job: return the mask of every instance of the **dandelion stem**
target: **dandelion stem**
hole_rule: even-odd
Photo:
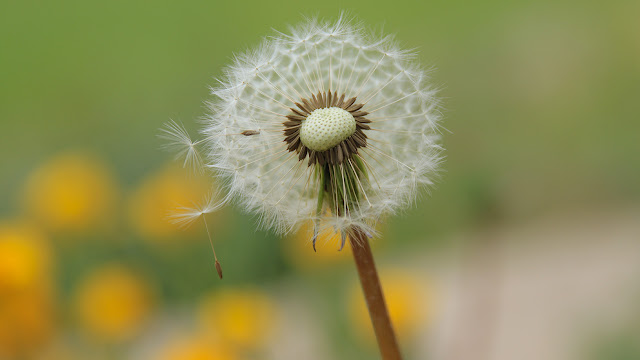
[[[372,323],[383,360],[400,360],[402,359],[396,337],[390,319],[379,279],[375,265],[368,238],[364,232],[355,227],[350,233],[349,239],[362,287]]]

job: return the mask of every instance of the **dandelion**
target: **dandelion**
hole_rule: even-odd
[[[35,288],[50,288],[51,279],[49,275],[53,271],[54,263],[51,249],[44,234],[26,222],[20,221],[0,221],[0,299],[4,294],[16,293]]]
[[[296,233],[283,237],[282,242],[282,248],[288,260],[297,270],[309,272],[322,272],[330,268],[336,270],[343,269],[342,265],[347,263],[351,259],[352,255],[351,249],[348,245],[341,251],[336,251],[335,245],[341,243],[341,235],[328,229],[318,234],[317,238],[318,246],[315,251],[309,251],[313,245],[307,240],[311,238],[313,233],[313,228],[311,223],[305,223]],[[375,242],[371,242],[372,250],[381,249],[384,244],[384,237],[378,237]],[[378,228],[378,232],[382,231]]]
[[[56,309],[53,276],[55,265],[53,254],[45,235],[26,222],[20,221],[0,221],[0,359],[32,358],[46,347],[55,334],[56,326]]]
[[[286,33],[278,33],[264,40],[260,46],[235,57],[217,86],[211,89],[214,99],[209,103],[210,113],[205,119],[202,141],[192,142],[182,129],[170,124],[163,134],[186,147],[184,152],[194,159],[192,152],[196,145],[204,149],[205,165],[219,177],[227,193],[219,205],[233,200],[248,212],[258,215],[261,226],[285,234],[311,220],[314,228],[311,240],[314,247],[320,233],[328,230],[340,235],[340,250],[349,239],[367,298],[375,302],[368,303],[384,359],[399,358],[367,239],[376,234],[376,224],[385,217],[404,209],[414,202],[421,187],[432,184],[441,158],[442,148],[438,145],[440,116],[435,91],[428,85],[426,72],[416,64],[415,53],[400,49],[391,36],[374,36],[342,17],[331,23],[310,19]],[[192,211],[193,216],[200,217],[204,211]]]
[[[116,182],[108,166],[95,156],[77,152],[70,152],[57,155],[31,173],[25,187],[24,202],[26,212],[40,224],[48,229],[63,232],[86,232],[98,226],[106,226],[112,218],[118,191]]]
[[[213,343],[207,338],[194,336],[188,338],[172,340],[163,347],[157,358],[164,360],[235,360],[240,358],[230,347],[222,343]]]
[[[167,222],[167,211],[181,205],[200,201],[202,194],[209,190],[209,183],[204,176],[185,176],[184,171],[176,166],[166,166],[146,177],[136,188],[129,198],[128,214],[133,228],[146,239],[161,243],[167,243],[179,233],[179,229]],[[192,213],[187,219],[193,219]]]
[[[383,270],[382,279],[387,296],[385,300],[388,306],[390,317],[394,324],[394,328],[403,339],[415,339],[418,333],[431,325],[437,302],[437,295],[435,285],[432,280],[424,276],[416,276],[415,272],[408,269],[396,269],[392,268]],[[348,299],[349,314],[355,331],[363,338],[367,340],[373,340],[373,334],[368,327],[368,314],[364,307],[365,301],[355,283],[353,288],[349,290]]]
[[[147,283],[130,269],[117,263],[104,265],[90,273],[79,283],[74,296],[74,309],[77,313],[79,324],[90,334],[97,339],[109,342],[119,342],[128,340],[136,336],[142,329],[150,315],[153,304],[152,291]]]
[[[198,309],[199,321],[203,329],[209,334],[217,334],[224,343],[242,349],[256,349],[265,345],[278,325],[278,316],[276,304],[270,296],[259,289],[247,288],[225,289],[205,296],[200,303]]]

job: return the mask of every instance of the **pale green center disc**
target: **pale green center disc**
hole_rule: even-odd
[[[356,122],[353,116],[347,111],[341,108],[335,107],[323,108],[314,110],[302,123],[300,131],[300,140],[308,149],[318,151],[325,151],[337,145],[352,135],[356,129]]]

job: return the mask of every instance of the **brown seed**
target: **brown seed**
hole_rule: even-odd
[[[287,127],[299,127],[301,125],[301,121],[289,120],[284,122],[283,125]]]
[[[308,166],[310,166],[316,162],[316,152],[312,150],[309,156],[309,161]]]
[[[356,153],[357,151],[357,147],[353,138],[351,137],[344,141],[349,148],[349,149],[352,153]]]
[[[245,136],[249,136],[261,134],[259,130],[245,130],[240,133]]]
[[[371,128],[370,126],[359,122],[356,123],[356,124],[358,128],[362,129],[363,130],[370,130]]]
[[[305,109],[307,109],[309,112],[310,114],[315,108],[315,106],[312,106],[312,105],[309,100],[305,99],[301,99],[301,100],[304,105]]]
[[[294,141],[290,144],[291,148],[295,150],[296,149],[297,149],[301,142],[299,136],[297,136]]]
[[[352,105],[353,105],[356,100],[356,97],[353,97],[348,100],[343,104],[342,108],[346,110],[347,109]]]
[[[294,108],[290,108],[291,111],[295,113],[295,114],[304,118],[306,117],[306,116],[304,112]]]
[[[299,135],[298,133],[297,133],[293,133],[295,134],[291,134],[287,136],[286,136],[284,141],[288,143],[292,143],[295,138],[300,136]]]
[[[364,105],[365,104],[354,104],[347,109],[346,110],[350,112],[354,112],[361,109]]]
[[[299,156],[298,156],[300,161],[304,159],[305,158],[307,154],[307,150],[306,146],[302,145],[300,148],[300,151]]]
[[[310,114],[311,112],[303,105],[297,102],[295,102],[295,104],[302,112],[306,114]],[[295,112],[298,113],[299,115],[299,112]]]
[[[350,154],[349,155],[349,151],[346,140],[340,143],[340,145],[341,149],[342,147],[342,153],[345,158],[348,158]]]
[[[366,145],[366,140],[362,138],[357,136],[353,136],[355,143],[358,147],[365,147]]]
[[[327,162],[325,157],[326,153],[327,152],[319,152],[317,153],[318,163],[322,166],[324,166],[326,163]]]
[[[352,113],[352,116],[357,117],[365,116],[369,114],[368,112],[364,111],[357,111]]]
[[[215,263],[216,270],[218,274],[220,279],[222,279],[223,278],[222,269],[220,264],[218,260],[216,258]]]
[[[316,97],[316,98],[318,102],[318,106],[319,108],[323,108],[324,106],[324,101],[322,92],[319,91]]]

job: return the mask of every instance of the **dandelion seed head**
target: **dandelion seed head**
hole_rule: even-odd
[[[413,203],[422,187],[433,184],[442,157],[438,125],[440,118],[435,90],[429,86],[426,72],[416,63],[415,53],[398,48],[392,37],[371,35],[359,26],[341,16],[337,21],[328,23],[309,18],[301,25],[266,38],[260,46],[236,56],[211,91],[212,95],[201,142],[206,167],[213,170],[228,192],[225,199],[237,202],[248,212],[259,215],[261,226],[285,233],[310,220],[321,227],[343,232],[355,226],[367,233],[375,233],[375,224],[384,216],[398,212]],[[175,141],[187,145],[194,143],[178,130],[173,131]],[[323,216],[328,209],[331,216]]]

